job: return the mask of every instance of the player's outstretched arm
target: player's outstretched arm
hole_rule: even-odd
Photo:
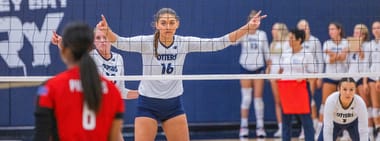
[[[110,42],[113,43],[117,40],[117,34],[112,31],[108,25],[107,21],[104,15],[101,15],[101,20],[96,26],[96,28],[103,32],[107,37]]]
[[[240,28],[230,33],[229,36],[230,41],[234,43],[235,42],[243,36],[249,32],[257,30],[261,23],[261,19],[263,19],[267,17],[267,15],[261,15],[260,16],[261,12],[260,10],[249,22]]]

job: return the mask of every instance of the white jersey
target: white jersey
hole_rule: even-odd
[[[310,53],[313,57],[315,61],[315,69],[316,67],[319,73],[323,73],[324,69],[324,65],[322,49],[321,43],[318,38],[314,37],[315,36],[310,35],[309,39],[304,41],[302,44],[303,47],[306,53]]]
[[[342,39],[340,43],[338,44],[337,44],[331,40],[328,40],[324,42],[323,47],[323,53],[324,61],[326,65],[325,72],[328,73],[347,73],[348,70],[347,61],[338,62],[332,63],[329,62],[330,58],[326,53],[326,50],[329,50],[333,52],[340,53],[343,49],[348,48],[348,42],[346,39]],[[330,78],[334,80],[338,80],[341,78]]]
[[[366,45],[370,46],[367,48],[370,48],[370,52],[371,52],[369,60],[370,62],[370,72],[379,73],[380,71],[380,41],[373,40],[368,44]],[[371,77],[371,79],[375,80],[379,80],[380,77]]]
[[[267,60],[269,56],[269,49],[268,45],[267,36],[265,32],[260,30],[255,30],[257,31],[253,34],[248,34],[240,39],[239,42],[241,45],[241,52],[239,64],[245,69],[250,71],[254,71],[265,66],[266,61],[264,60]]]
[[[364,58],[360,58],[358,52],[350,52],[348,56],[347,55],[348,63],[348,71],[350,74],[357,73],[368,73],[369,71],[370,64],[369,60],[370,56],[370,50],[369,45],[368,47],[369,42],[364,42],[362,45],[362,50],[364,54]],[[355,81],[357,81],[361,78],[359,77],[354,77]]]
[[[93,49],[90,53],[90,55],[96,63],[99,73],[106,76],[123,76],[124,74],[124,66],[123,59],[120,54],[113,52],[111,52],[111,57],[110,59],[106,59],[102,57],[96,49]],[[125,87],[125,81],[113,81],[120,91],[122,95],[123,98],[126,99],[128,91],[130,91],[126,88]]]
[[[311,53],[304,53],[306,52],[305,49],[301,49],[298,53],[285,53],[281,59],[280,63],[280,67],[283,69],[283,73],[281,74],[299,74],[314,73],[318,72],[316,65],[315,67],[314,59]]]
[[[272,63],[270,71],[271,74],[277,74],[279,73],[280,65],[280,61],[284,54],[291,53],[292,49],[290,48],[289,43],[288,41],[284,41],[280,42],[276,42],[273,46],[273,43],[270,48],[270,55],[269,57]]]
[[[175,35],[173,44],[168,47],[163,46],[160,42],[157,47],[158,56],[155,58],[153,42],[154,43],[154,35],[149,35],[147,36],[138,36],[127,38],[122,37],[118,37],[116,42],[113,45],[121,50],[133,52],[137,52],[142,54],[143,75],[182,75],[182,72],[185,58],[187,53],[192,52],[206,52],[222,50],[232,44],[229,39],[228,35],[223,36],[223,37],[206,39],[208,38],[187,37]],[[141,95],[154,98],[165,99],[176,97],[182,95],[183,91],[183,87],[182,80],[141,80],[139,87],[139,92]]]
[[[327,97],[324,113],[323,130],[324,140],[329,140],[333,139],[333,135],[334,123],[343,124],[348,124],[352,122],[357,119],[358,119],[358,130],[360,137],[360,141],[368,141],[368,117],[367,112],[366,105],[362,98],[356,94],[355,94],[352,102],[349,108],[344,109],[341,104],[340,100],[339,99],[340,95],[339,92],[334,92],[334,93]]]

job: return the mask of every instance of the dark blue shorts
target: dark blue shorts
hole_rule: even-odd
[[[152,98],[140,95],[138,99],[137,112],[136,117],[147,117],[163,122],[167,120],[177,116],[185,113],[184,110],[182,103],[181,96],[176,97],[168,99],[162,99]]]
[[[356,82],[357,86],[362,85],[363,85],[363,78],[361,78]],[[375,82],[375,81],[369,78],[367,78],[367,82],[369,83],[370,82]]]
[[[242,67],[240,67],[240,74],[263,74],[265,70],[265,68],[263,67],[261,67],[253,71],[248,70]]]
[[[337,85],[339,84],[339,80],[335,80],[328,78],[323,78],[323,83],[328,83],[332,84]]]
[[[335,141],[338,137],[338,135],[342,134],[343,131],[346,130],[349,132],[350,138],[354,141],[359,141],[360,139],[359,131],[358,126],[358,119],[356,119],[352,122],[347,124],[332,123],[334,124],[333,133],[333,139],[331,140]],[[323,127],[318,138],[318,141],[323,141]]]

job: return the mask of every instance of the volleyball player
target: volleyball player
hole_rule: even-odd
[[[264,73],[266,60],[268,60],[269,54],[269,50],[268,45],[267,36],[265,32],[261,30],[255,30],[257,31],[250,32],[239,41],[241,45],[240,66],[241,64],[241,74],[260,74]],[[241,118],[240,131],[239,136],[242,137],[247,138],[249,132],[248,123],[249,109],[251,104],[252,98],[252,89],[254,89],[254,104],[256,119],[256,136],[261,137],[265,137],[266,133],[264,129],[264,108],[263,95],[264,79],[240,79],[242,100],[241,103]],[[252,19],[257,13],[255,10],[252,10],[248,18],[248,21]]]
[[[311,35],[311,32],[309,24],[307,20],[303,19],[301,19],[297,24],[297,28],[305,31],[305,40],[302,45],[306,53],[310,53],[313,57],[315,60],[315,67],[319,73],[323,73],[324,66],[322,52],[322,48],[321,43],[318,38],[314,37],[316,36]],[[311,114],[313,121],[313,125],[314,129],[316,129],[318,125],[318,121],[317,108],[314,97],[315,92],[317,88],[321,88],[322,83],[321,81],[323,80],[319,79],[307,79],[309,80],[311,96]],[[299,138],[302,139],[304,138],[303,130],[302,128]]]
[[[153,26],[156,30],[154,35],[138,36],[126,38],[120,37],[109,28],[104,16],[102,16],[102,20],[98,23],[97,28],[103,30],[115,47],[125,51],[137,52],[142,54],[143,64],[143,75],[181,75],[186,54],[190,52],[205,52],[222,50],[230,45],[235,43],[242,37],[248,33],[256,30],[260,24],[261,19],[267,16],[260,16],[260,11],[246,24],[239,29],[219,38],[212,38],[208,39],[195,37],[189,37],[174,35],[179,25],[179,18],[174,10],[169,8],[161,8],[154,16]],[[189,140],[189,134],[186,116],[182,106],[181,97],[183,91],[182,80],[141,80],[139,87],[139,94],[137,110],[137,114],[135,120],[135,140],[139,140],[150,141],[154,140],[157,133],[158,123],[161,122],[167,139],[170,141],[185,141]]]
[[[349,46],[348,63],[349,67],[348,68],[348,72],[351,74],[364,73],[368,73],[369,71],[370,64],[369,60],[371,52],[370,51],[369,41],[370,37],[368,29],[366,25],[362,24],[358,24],[354,26],[353,37],[349,37]],[[370,97],[369,92],[369,87],[368,83],[369,81],[373,81],[372,79],[368,79],[368,77],[354,77],[355,82],[356,80],[357,86],[357,92],[362,98],[367,106],[368,120],[369,131],[372,131],[372,132],[369,132],[369,136],[373,141],[373,128],[372,110],[372,106]]]
[[[331,22],[328,27],[330,39],[324,42],[323,47],[323,53],[324,61],[326,65],[325,70],[326,73],[346,73],[348,70],[347,65],[348,43],[346,39],[344,37],[344,32],[343,27],[340,23],[332,22]],[[319,112],[319,121],[317,130],[316,134],[318,135],[322,126],[323,116],[324,104],[326,100],[327,97],[334,92],[337,91],[337,86],[339,82],[340,78],[325,78],[323,79],[322,90],[322,101]],[[345,137],[347,137],[347,132],[345,132]]]
[[[375,124],[376,132],[377,134],[376,141],[380,141],[380,77],[369,77],[368,79],[374,81],[369,81],[370,92],[371,100],[373,108],[372,110],[372,114]],[[374,37],[374,39],[370,41],[368,45],[370,49],[371,54],[369,60],[371,62],[370,71],[372,73],[379,73],[380,71],[380,24],[380,20],[373,22],[372,27],[372,33]]]
[[[35,130],[34,141],[40,141],[61,140],[61,141],[84,140],[102,141],[107,140],[115,141],[119,140],[123,119],[124,105],[120,93],[113,83],[100,76],[96,68],[96,65],[90,56],[88,51],[92,48],[94,39],[94,34],[92,30],[87,24],[81,23],[73,23],[66,26],[63,33],[60,52],[61,57],[63,61],[67,66],[67,70],[50,79],[39,88],[37,106],[35,113]]]
[[[270,45],[270,54],[267,67],[266,73],[275,74],[279,74],[280,66],[280,60],[284,53],[288,52],[292,49],[289,47],[288,36],[288,30],[287,26],[283,23],[275,23],[272,28],[272,31],[271,31],[273,39]],[[275,109],[276,117],[278,125],[278,130],[274,133],[274,137],[281,137],[282,133],[282,126],[281,109],[278,91],[278,87],[276,82],[277,80],[272,79],[270,81],[275,104]]]
[[[302,44],[305,39],[305,31],[297,29],[294,29],[289,31],[289,45],[291,48],[291,52],[285,53],[281,59],[280,64],[280,70],[281,74],[299,74],[316,73],[317,71],[314,64],[314,59],[311,53],[307,53],[305,48],[303,48]],[[295,115],[299,116],[301,120],[304,131],[306,141],[314,141],[314,130],[312,121],[310,113],[295,114],[284,113],[286,112],[282,111],[282,141],[290,141],[291,139],[292,131],[291,133],[292,117]],[[296,82],[305,81],[308,79],[301,79],[295,79]],[[301,105],[304,107],[310,107],[309,103],[308,105]],[[305,84],[305,90],[309,88]],[[292,79],[285,79],[287,80],[294,80]],[[278,81],[285,80],[282,79]],[[310,99],[306,99],[307,101]],[[305,94],[309,95],[308,93]],[[283,102],[285,101],[280,101]]]
[[[327,97],[326,101],[325,106],[330,108],[325,108],[324,113],[323,128],[317,141],[335,141],[340,133],[347,129],[349,135],[353,141],[368,141],[368,117],[365,103],[361,97],[355,94],[356,84],[355,80],[352,78],[342,78],[339,82],[338,87],[338,91],[333,93]]]
[[[123,76],[124,74],[124,63],[123,59],[120,54],[111,51],[111,44],[108,40],[108,39],[104,33],[97,29],[95,29],[94,32],[94,41],[95,49],[91,50],[90,55],[94,60],[100,73],[106,76]],[[113,81],[120,91],[123,99],[135,99],[139,96],[137,90],[130,90],[125,87],[125,81],[119,80],[121,81]],[[52,39],[52,43],[60,48],[61,48],[59,42],[61,41],[61,37],[56,33],[54,32]]]

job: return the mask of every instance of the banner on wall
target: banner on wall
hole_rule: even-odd
[[[0,0],[0,61],[2,61],[0,69],[1,75],[9,75],[5,73],[9,70],[22,68],[23,72],[16,75],[28,75],[28,70],[32,69],[35,67],[48,67],[51,63],[51,56],[49,47],[52,35],[52,31],[56,30],[62,21],[64,14],[63,10],[67,7],[67,0]],[[27,56],[33,59],[23,59],[23,56]],[[23,50],[32,50],[30,51],[21,51]]]

